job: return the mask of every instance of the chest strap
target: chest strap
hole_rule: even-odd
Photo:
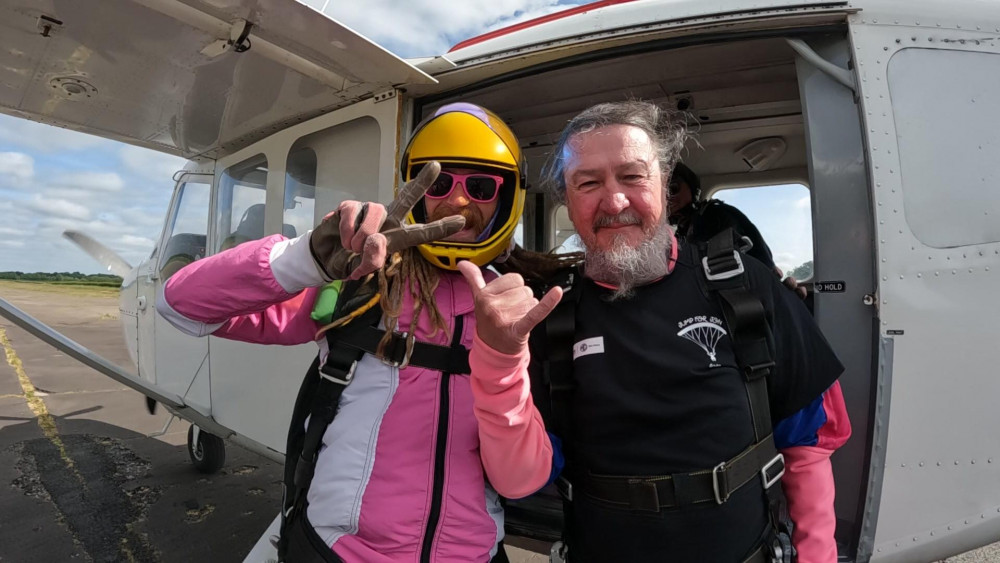
[[[776,455],[772,436],[768,436],[763,441],[755,443],[733,458],[709,470],[658,476],[609,476],[590,474],[580,475],[578,479],[579,492],[595,500],[620,508],[641,511],[657,512],[663,509],[710,502],[722,505],[737,490],[759,477],[765,489],[770,488],[780,477],[784,470],[784,463],[781,455]]]
[[[408,366],[415,366],[451,374],[471,374],[468,350],[463,347],[451,347],[415,341],[414,336],[406,333],[393,333],[382,355],[376,353],[378,345],[386,332],[383,330],[367,324],[335,336],[338,345],[347,346],[375,356],[385,363],[402,369]]]

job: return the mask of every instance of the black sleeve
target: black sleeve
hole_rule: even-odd
[[[768,321],[772,329],[775,365],[769,378],[768,387],[772,422],[776,423],[804,408],[836,381],[844,369],[801,299],[782,285],[774,273],[760,264],[746,261],[751,274],[751,282],[755,293],[763,299]]]

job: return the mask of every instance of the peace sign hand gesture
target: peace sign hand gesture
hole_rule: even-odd
[[[480,339],[491,348],[499,352],[510,355],[518,354],[527,342],[531,330],[551,313],[562,299],[562,288],[557,286],[548,291],[540,300],[536,299],[531,289],[525,285],[522,276],[510,273],[486,283],[479,267],[467,260],[458,263],[458,268],[471,286],[475,304],[476,330]]]
[[[329,280],[358,279],[383,267],[388,256],[407,248],[442,239],[462,230],[466,220],[460,216],[453,216],[425,224],[407,225],[402,222],[405,216],[424,195],[440,173],[440,163],[430,161],[421,171],[416,178],[406,183],[388,209],[379,203],[369,202],[345,201],[333,212],[327,215],[313,231],[310,238],[310,249],[317,264]]]

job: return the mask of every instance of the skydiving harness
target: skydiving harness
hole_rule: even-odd
[[[279,561],[318,561],[336,562],[341,561],[319,537],[306,520],[306,493],[313,478],[323,436],[336,415],[340,397],[354,378],[359,363],[365,354],[374,355],[388,365],[402,369],[411,365],[451,374],[469,374],[468,351],[461,344],[463,316],[456,314],[454,332],[450,347],[415,341],[413,335],[394,332],[383,354],[377,354],[377,347],[386,332],[378,327],[382,314],[375,291],[356,282],[346,284],[338,302],[336,318],[352,317],[350,322],[332,328],[325,333],[329,351],[322,365],[319,356],[314,360],[300,388],[294,407],[286,445],[280,537],[271,539],[277,548]]]
[[[754,443],[734,457],[711,468],[680,474],[636,477],[599,476],[564,471],[555,483],[562,497],[565,518],[564,541],[554,544],[551,554],[553,563],[566,561],[572,544],[571,529],[574,484],[589,497],[608,505],[631,510],[657,512],[663,509],[699,503],[724,504],[735,491],[755,479],[760,479],[766,493],[772,530],[767,539],[744,563],[791,563],[795,558],[789,520],[780,516],[783,508],[780,487],[774,487],[784,473],[784,459],[775,447],[767,390],[767,378],[773,367],[773,338],[761,300],[752,292],[740,250],[735,246],[733,229],[726,229],[708,241],[707,250],[697,249],[695,253],[702,275],[698,277],[703,290],[721,305],[739,366],[744,376],[754,429]],[[576,385],[573,368],[575,317],[581,291],[574,282],[579,273],[574,269],[558,282],[564,289],[564,298],[544,322],[545,356],[543,360],[543,381],[548,384],[554,433],[562,437],[567,449],[573,445],[572,403]],[[572,459],[573,451],[567,451],[567,460]]]

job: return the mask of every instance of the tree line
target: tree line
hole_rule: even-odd
[[[109,274],[83,274],[79,272],[64,272],[48,273],[42,272],[28,273],[17,271],[8,271],[4,272],[0,272],[0,280],[5,280],[39,282],[69,283],[108,286],[120,286],[122,282],[122,277]]]

